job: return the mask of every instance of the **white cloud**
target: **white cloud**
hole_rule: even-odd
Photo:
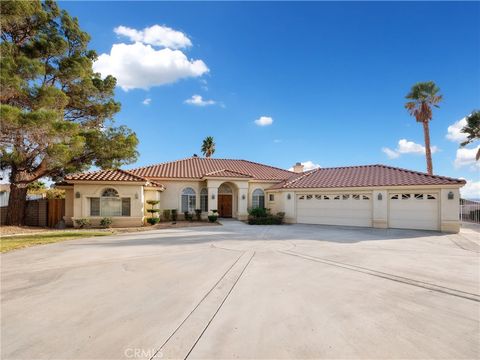
[[[126,91],[137,88],[148,89],[153,86],[158,86],[178,81],[178,80],[190,77],[198,77],[210,71],[202,60],[189,60],[185,54],[179,50],[174,50],[167,48],[156,50],[151,46],[137,42],[133,44],[126,44],[122,43],[113,45],[109,54],[101,54],[93,66],[95,71],[100,73],[104,77],[109,74],[113,75],[117,79],[117,83],[122,89]]]
[[[273,142],[276,143],[280,143],[283,141],[280,139],[274,139]]]
[[[480,169],[480,161],[476,161],[475,157],[480,147],[480,145],[474,148],[461,148],[457,149],[456,153],[456,157],[454,163],[454,167],[459,168],[465,166],[471,166],[471,170]]]
[[[257,119],[254,121],[256,125],[261,126],[268,126],[272,124],[273,122],[273,121],[272,117],[266,116],[262,116],[258,119]]]
[[[399,153],[387,147],[383,147],[385,148],[382,148],[382,152],[383,152],[389,157],[387,158],[393,159],[397,158],[401,155]]]
[[[314,163],[313,161],[307,160],[309,161],[301,162],[301,163],[304,167],[304,171],[307,171],[319,168],[321,167],[320,164]],[[292,167],[288,169],[291,171],[293,171],[293,167]]]
[[[447,128],[447,133],[446,138],[449,140],[460,143],[466,140],[467,136],[466,134],[461,132],[463,128],[467,123],[466,118],[463,118],[454,123]]]
[[[391,159],[397,158],[402,154],[425,154],[425,147],[412,141],[408,141],[407,139],[400,139],[398,142],[397,149],[393,150],[387,147],[382,148],[382,151]],[[431,146],[431,154],[435,153],[439,150],[437,146]]]
[[[124,26],[119,26],[113,29],[117,35],[125,36],[134,42],[142,42],[142,43],[174,49],[178,49],[190,47],[192,44],[189,38],[183,33],[165,26],[157,25],[152,25],[154,26],[144,28],[143,30],[138,30]]]
[[[201,106],[201,107],[205,106],[217,104],[216,103],[214,100],[204,100],[201,95],[193,95],[191,98],[184,101],[187,104],[197,106]]]
[[[466,180],[467,182],[460,190],[462,198],[471,199],[479,199],[480,197],[480,181]]]
[[[151,98],[147,98],[143,100],[142,103],[142,104],[147,105],[149,105],[151,102]]]

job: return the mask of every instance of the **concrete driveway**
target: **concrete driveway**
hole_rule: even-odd
[[[479,257],[478,234],[448,235],[434,232],[349,228],[310,225],[250,226],[234,221],[225,221],[223,226],[165,230],[70,241],[20,250],[1,256],[1,359],[88,359],[201,358],[206,359],[369,358],[423,358],[477,359],[480,355],[479,302]]]

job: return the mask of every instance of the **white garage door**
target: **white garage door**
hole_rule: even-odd
[[[368,227],[372,226],[372,193],[352,194],[343,193],[341,194],[301,194],[297,196],[297,223],[356,226],[363,226]]]
[[[410,192],[408,193],[389,193],[389,228],[395,228],[418,229],[429,230],[439,230],[439,223],[438,194],[432,193],[416,193]]]

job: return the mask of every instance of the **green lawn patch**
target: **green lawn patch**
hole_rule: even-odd
[[[95,231],[55,231],[57,232],[52,232],[29,235],[19,235],[4,237],[0,238],[0,249],[2,253],[18,249],[37,245],[53,243],[80,238],[102,236],[111,235],[112,231],[93,232]]]

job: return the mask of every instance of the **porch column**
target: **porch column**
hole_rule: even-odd
[[[238,184],[237,182],[238,189],[237,194],[238,192],[238,200],[237,198],[238,209],[237,218],[240,220],[246,220],[248,216],[248,210],[247,212],[248,204],[248,183],[244,184]]]
[[[209,183],[207,188],[208,190],[208,209],[209,213],[213,210],[218,210],[218,187],[216,186],[212,186]]]

